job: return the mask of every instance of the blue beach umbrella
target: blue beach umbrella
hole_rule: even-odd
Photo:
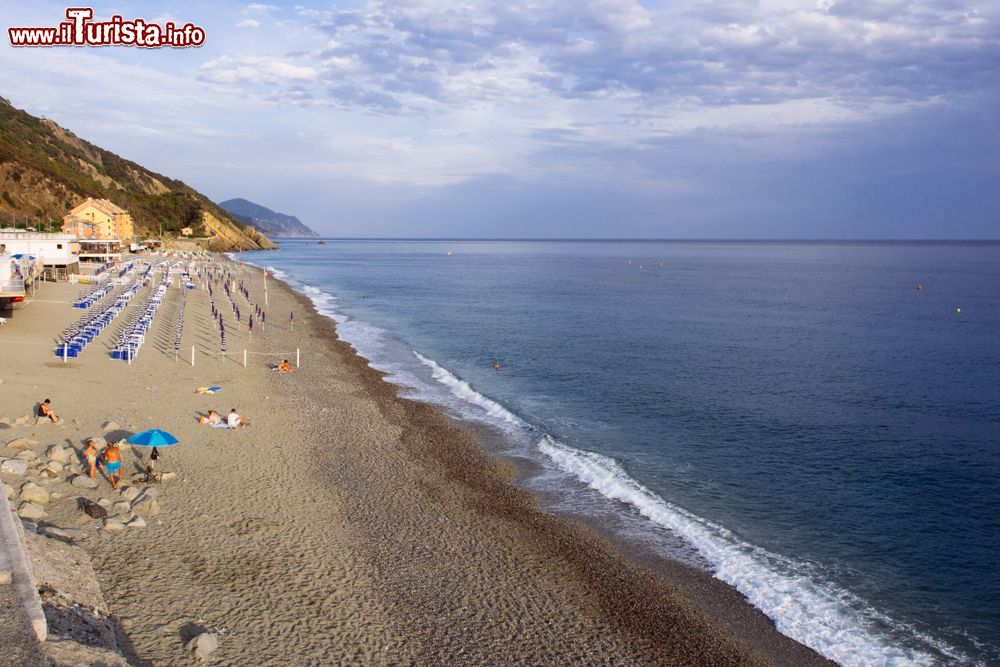
[[[128,438],[128,442],[134,445],[148,447],[164,447],[173,445],[179,443],[178,439],[168,432],[157,429],[151,429],[136,434]]]

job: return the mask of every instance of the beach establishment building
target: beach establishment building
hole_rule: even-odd
[[[28,231],[16,229],[0,229],[0,254],[17,255],[32,257],[41,262],[41,278],[47,280],[68,280],[70,275],[79,273],[79,258],[80,246],[75,237],[68,234],[54,234]]]
[[[63,233],[70,234],[82,240],[111,240],[130,241],[134,235],[134,228],[132,219],[129,213],[114,203],[106,199],[97,199],[90,197],[74,208],[64,217],[62,229]]]
[[[86,264],[105,264],[119,261],[122,255],[123,249],[122,241],[118,239],[81,239],[79,241],[80,248],[79,257],[80,261]]]

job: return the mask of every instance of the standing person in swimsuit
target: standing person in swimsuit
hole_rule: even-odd
[[[84,454],[89,467],[89,475],[92,480],[95,476],[98,457],[98,453],[93,439],[88,438],[86,449],[84,450]]]
[[[103,458],[108,476],[113,488],[116,489],[123,476],[123,470],[120,451],[116,443],[110,443],[104,451]],[[114,475],[117,473],[117,481]]]

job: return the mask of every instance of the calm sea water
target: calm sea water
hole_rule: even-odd
[[[279,251],[244,258],[277,269],[340,323],[339,333],[414,396],[503,432],[506,455],[532,459],[542,472],[525,483],[546,497],[549,509],[598,516],[620,535],[704,568],[740,590],[787,634],[846,665],[999,664],[1000,649],[1000,245],[521,242],[285,242]]]

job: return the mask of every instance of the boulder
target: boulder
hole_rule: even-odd
[[[72,461],[72,453],[62,446],[58,445],[53,445],[47,449],[46,454],[49,461],[53,461],[63,465],[69,465]]]
[[[130,503],[126,501],[120,501],[115,503],[114,503],[113,507],[116,513],[122,514],[128,512],[130,508]]]
[[[88,475],[78,474],[72,478],[71,483],[72,485],[80,488],[95,489],[98,487],[98,481],[95,479],[91,479]]]
[[[17,459],[9,459],[0,463],[0,473],[6,473],[18,475],[25,475],[28,469],[28,465],[26,461]]]
[[[38,442],[32,439],[25,437],[21,437],[7,442],[6,446],[11,449],[24,450],[30,449],[38,445]]]
[[[143,494],[142,496],[132,503],[131,508],[136,515],[147,517],[154,517],[158,515],[160,510],[158,503],[156,499]]]
[[[63,464],[56,461],[50,461],[44,465],[41,472],[47,476],[53,478],[58,476],[63,469]]]
[[[21,518],[36,522],[47,517],[47,514],[42,506],[31,502],[23,502],[18,509],[18,514]]]
[[[185,646],[186,650],[190,652],[197,660],[203,661],[208,659],[209,655],[218,648],[218,638],[214,633],[205,632],[191,639]]]
[[[104,437],[97,436],[89,439],[93,440],[96,449],[99,451],[103,450],[106,446],[107,442]]]
[[[0,417],[0,425],[5,425],[7,426],[11,425],[12,421],[9,417]]]
[[[143,528],[147,526],[146,522],[141,516],[136,516],[125,525],[131,528]]]
[[[129,486],[125,487],[121,487],[119,490],[121,497],[126,501],[130,502],[136,499],[140,493],[138,489],[134,486]]]
[[[105,518],[103,523],[103,527],[105,531],[112,532],[122,532],[125,528],[125,524],[118,520],[109,518]]]
[[[97,504],[106,509],[108,509],[112,506],[112,502],[109,499],[101,497],[103,498],[98,499]]]
[[[24,450],[19,452],[14,458],[25,461],[35,461],[38,457],[36,453],[30,450]]]
[[[45,505],[49,503],[50,499],[50,495],[48,491],[40,486],[32,482],[27,482],[21,486],[19,500],[41,505]]]
[[[30,415],[24,415],[14,420],[14,425],[19,426],[27,424],[30,420]]]
[[[171,481],[177,478],[177,472],[166,472],[161,474],[160,481],[164,483]]]

